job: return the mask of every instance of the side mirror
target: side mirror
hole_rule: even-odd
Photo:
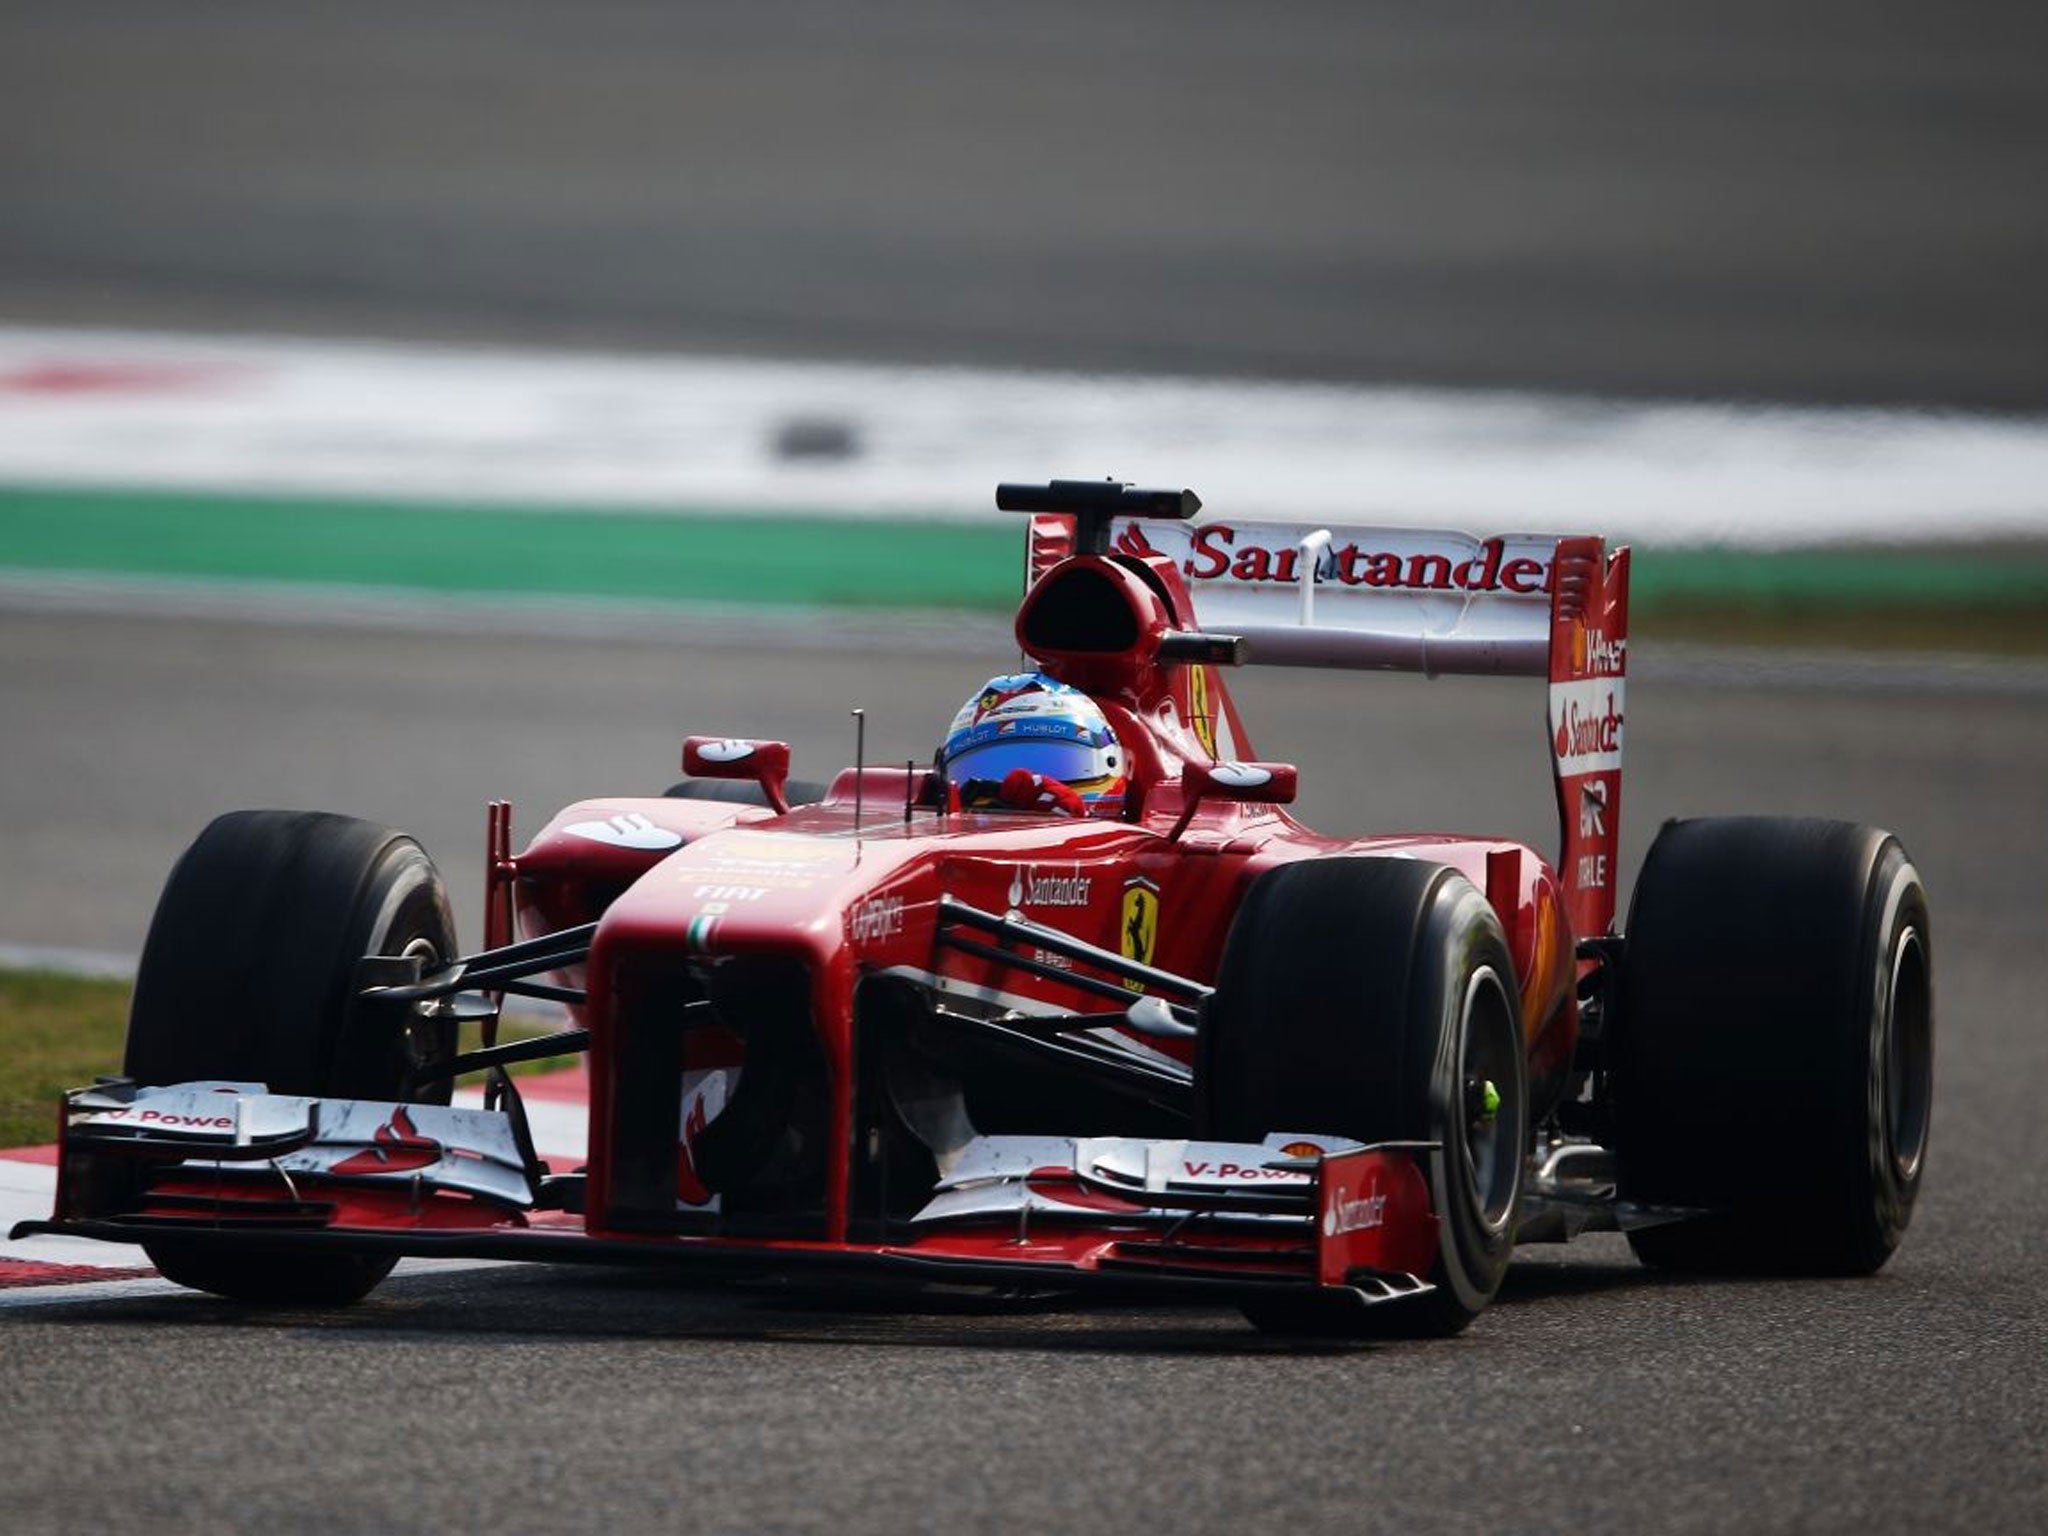
[[[1298,768],[1293,764],[1258,762],[1220,762],[1208,764],[1190,762],[1184,768],[1181,781],[1184,793],[1193,799],[1217,799],[1237,802],[1287,804],[1296,798],[1298,790]]]
[[[1298,790],[1298,768],[1284,763],[1227,761],[1207,764],[1192,762],[1185,764],[1180,780],[1183,793],[1183,810],[1171,836],[1176,838],[1182,833],[1202,800],[1221,800],[1238,803],[1288,804],[1295,800]]]
[[[786,742],[761,740],[693,736],[684,741],[681,768],[692,777],[758,781],[772,808],[780,815],[791,809],[784,789],[789,776],[790,748]]]

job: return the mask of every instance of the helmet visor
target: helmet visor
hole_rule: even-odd
[[[1092,782],[1112,776],[1102,761],[1102,750],[1079,741],[1042,738],[1005,737],[969,749],[955,756],[947,765],[948,776],[957,783],[972,779],[1001,780],[1018,767],[1084,789]]]

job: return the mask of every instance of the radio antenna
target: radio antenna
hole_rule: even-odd
[[[864,757],[865,711],[859,707],[849,711],[856,727],[855,832],[859,831],[862,824],[864,804]]]
[[[906,759],[905,769],[904,822],[907,827],[912,822],[913,811],[914,759]]]

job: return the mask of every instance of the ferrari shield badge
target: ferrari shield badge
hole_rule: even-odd
[[[1120,935],[1121,952],[1126,958],[1148,965],[1152,962],[1156,943],[1159,909],[1158,887],[1149,880],[1134,879],[1126,883],[1122,899]],[[1142,983],[1127,978],[1124,985],[1135,992],[1143,990]]]

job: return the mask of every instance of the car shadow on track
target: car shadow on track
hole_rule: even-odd
[[[513,1273],[424,1276],[388,1282],[363,1303],[341,1308],[251,1307],[195,1293],[56,1304],[20,1315],[17,1325],[118,1324],[181,1329],[267,1329],[318,1333],[331,1341],[415,1343],[425,1338],[492,1337],[508,1342],[581,1342],[612,1338],[696,1344],[780,1344],[1167,1355],[1349,1352],[1375,1345],[1274,1340],[1256,1332],[1234,1310],[1178,1306],[1110,1307],[1062,1298],[919,1293],[888,1295],[780,1288],[693,1289],[651,1275],[537,1267]]]
[[[556,1266],[508,1268],[398,1277],[351,1308],[251,1307],[196,1293],[113,1298],[38,1308],[20,1322],[312,1331],[334,1340],[412,1342],[424,1337],[494,1337],[532,1341],[617,1338],[698,1343],[770,1343],[1152,1355],[1351,1354],[1403,1347],[1390,1341],[1283,1340],[1258,1333],[1232,1308],[1095,1303],[1069,1297],[783,1285],[692,1287],[658,1275]],[[1520,1263],[1512,1269],[1495,1306],[1509,1308],[1656,1283],[1652,1274],[1625,1260],[1618,1264]]]
[[[1563,1298],[1573,1298],[1629,1291],[1648,1286],[1670,1285],[1672,1279],[1646,1267],[1625,1255],[1613,1261],[1571,1262],[1518,1260],[1510,1269],[1492,1307],[1509,1308]]]

